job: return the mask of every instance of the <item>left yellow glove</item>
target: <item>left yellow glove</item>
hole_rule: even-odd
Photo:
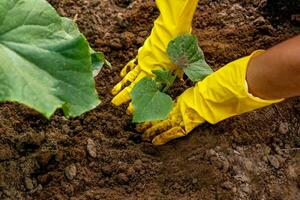
[[[263,51],[257,51],[250,55],[232,62],[205,78],[202,82],[198,82],[195,87],[190,88],[178,97],[176,104],[166,120],[159,122],[149,122],[138,126],[137,129],[140,132],[144,132],[143,139],[149,141],[156,145],[164,144],[170,140],[185,136],[196,127],[206,121],[212,124],[215,124],[227,118],[247,112],[275,103],[282,101],[284,99],[274,100],[263,100],[249,94],[246,82],[246,73],[248,64],[251,58],[263,53]]]
[[[112,103],[117,106],[130,101],[130,93],[135,84],[140,80],[146,76],[153,77],[152,70],[165,69],[175,72],[178,76],[182,76],[183,73],[181,69],[177,69],[175,65],[171,63],[166,52],[169,42],[176,37],[185,33],[190,33],[192,28],[191,27],[193,15],[197,6],[198,0],[156,0],[157,7],[160,11],[160,15],[154,24],[154,26],[150,35],[146,40],[143,46],[139,50],[137,57],[128,63],[122,70],[120,74],[123,79],[113,88],[112,93],[115,97],[113,98]],[[131,84],[123,89],[122,88],[129,83]]]

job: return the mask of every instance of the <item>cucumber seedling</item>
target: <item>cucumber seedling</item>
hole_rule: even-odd
[[[167,53],[172,62],[177,66],[182,69],[189,79],[194,82],[202,81],[205,77],[214,72],[205,60],[204,54],[200,47],[199,48],[197,37],[193,35],[189,34],[185,34],[180,36],[179,36],[170,42],[167,49]]]
[[[131,93],[131,96],[134,109],[133,118],[133,122],[136,123],[144,122],[148,121],[165,119],[168,115],[172,108],[173,103],[171,97],[165,93],[170,87],[173,83],[176,77],[172,75],[172,73],[168,71],[160,70],[156,70],[152,72],[156,75],[156,78],[154,79],[147,77],[138,82],[133,89]]]
[[[171,97],[165,93],[171,86],[175,79],[171,72],[163,70],[156,70],[152,72],[155,76],[155,80],[147,77],[139,81],[134,87],[131,93],[132,102],[134,110],[133,115],[133,122],[138,123],[157,120],[163,120],[167,118],[171,110],[172,110],[173,102]],[[204,53],[198,45],[197,37],[190,34],[185,34],[180,36],[179,36],[170,42],[167,49],[167,53],[171,61],[181,69],[182,69],[189,79],[194,82],[201,81],[207,76],[213,72],[209,65],[205,61]]]

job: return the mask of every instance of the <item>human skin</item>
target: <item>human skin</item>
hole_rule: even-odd
[[[275,99],[287,98],[296,96],[300,96],[300,35],[279,44],[271,48],[264,53],[258,56],[253,58],[248,64],[247,73],[246,77],[250,93],[255,96],[266,100]]]

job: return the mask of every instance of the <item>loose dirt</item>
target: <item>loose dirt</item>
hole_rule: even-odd
[[[158,11],[153,1],[139,0],[48,0],[61,15],[76,19],[81,30],[87,37],[93,48],[103,51],[112,64],[114,69],[104,69],[96,78],[97,89],[102,100],[102,104],[92,111],[76,119],[67,119],[58,111],[49,122],[37,113],[21,105],[9,103],[1,103],[0,109],[0,199],[55,199],[59,200],[68,199],[75,200],[80,199],[188,199],[211,200],[217,199],[256,200],[296,200],[300,198],[300,98],[294,98],[279,104],[226,120],[216,125],[205,124],[199,127],[186,137],[159,147],[141,141],[131,122],[131,118],[125,114],[126,106],[117,108],[110,105],[112,87],[120,80],[119,71],[126,63],[136,55],[138,49],[150,33],[154,19],[158,16]],[[200,0],[194,20],[193,31],[197,36],[209,63],[215,70],[233,60],[246,55],[257,49],[266,49],[300,32],[296,16],[300,13],[300,1],[232,0],[222,0],[218,1]],[[175,96],[179,95],[188,85],[177,83],[171,93]]]

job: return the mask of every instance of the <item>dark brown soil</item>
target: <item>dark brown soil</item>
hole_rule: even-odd
[[[87,37],[93,47],[104,52],[113,65],[113,70],[105,69],[96,77],[97,89],[103,102],[98,108],[76,119],[68,120],[59,112],[49,121],[33,111],[23,106],[9,103],[0,104],[0,199],[55,199],[59,200],[68,199],[190,199],[211,200],[215,199],[268,200],[296,200],[300,198],[300,99],[296,98],[263,109],[226,120],[214,126],[206,124],[193,131],[189,136],[160,147],[156,147],[140,141],[140,135],[134,131],[134,127],[130,122],[130,116],[125,115],[126,107],[115,108],[110,103],[111,97],[110,90],[120,79],[118,74],[121,68],[136,55],[138,49],[149,34],[154,20],[158,14],[154,1],[142,0],[48,0],[61,15],[72,18],[76,16],[79,27]],[[201,0],[194,18],[194,32],[197,36],[210,65],[216,69],[233,60],[246,55],[257,49],[265,49],[297,34],[299,28],[291,20],[292,15],[299,14],[299,3],[290,5],[287,1],[245,0],[223,0],[217,1]],[[186,86],[179,85],[171,91],[176,95],[180,94]]]

